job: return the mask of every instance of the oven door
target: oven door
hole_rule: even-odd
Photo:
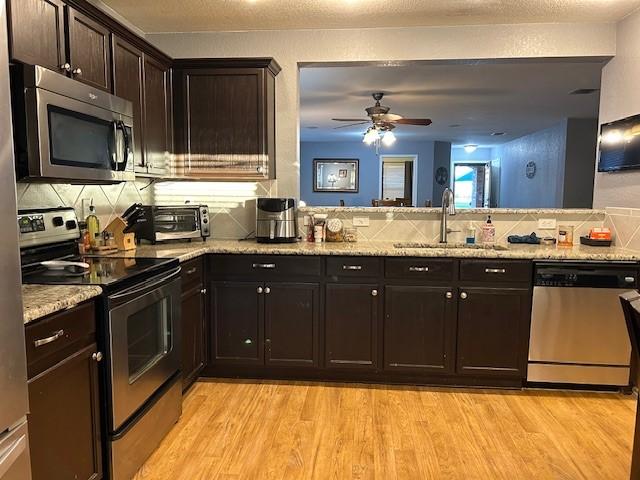
[[[108,297],[109,313],[108,321],[109,367],[108,377],[111,406],[110,429],[115,433],[167,380],[178,372],[180,367],[180,297],[181,293],[180,266],[168,274],[163,274],[148,280],[144,284],[136,286]]]
[[[28,149],[29,175],[48,178],[90,182],[117,182],[134,179],[133,136],[132,119],[118,113],[39,88],[31,88],[27,90],[27,105],[31,106],[31,115],[35,117],[35,122],[29,121]]]
[[[169,208],[163,207],[156,207],[154,210],[154,216],[153,220],[156,240],[161,241],[177,239],[201,238],[201,228],[200,211],[199,207],[173,207]]]

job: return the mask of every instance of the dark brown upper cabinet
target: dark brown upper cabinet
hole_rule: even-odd
[[[174,167],[176,175],[200,178],[251,180],[275,178],[275,78],[281,69],[272,58],[260,59],[190,60],[177,60],[174,64],[174,99],[176,151]]]
[[[8,5],[9,10],[8,14],[10,31],[10,56],[14,60],[29,64],[41,65],[52,70],[65,73],[66,53],[65,30],[64,5],[60,0],[9,0]]]
[[[110,32],[108,28],[67,5],[68,53],[68,60],[71,67],[71,73],[72,77],[84,83],[106,91],[111,91],[111,65]]]
[[[143,55],[142,51],[116,35],[112,35],[113,67],[113,91],[116,96],[121,97],[132,102],[134,118],[134,155],[136,167],[144,165],[142,153],[142,146],[144,142],[143,127],[143,104],[144,100],[143,93]]]
[[[168,172],[170,155],[173,149],[172,105],[171,98],[172,94],[171,83],[170,66],[148,55],[145,55],[143,65],[144,115],[143,168],[138,169],[139,173],[146,173],[156,175],[162,175]]]

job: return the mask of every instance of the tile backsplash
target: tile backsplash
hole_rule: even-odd
[[[614,237],[614,246],[624,248],[635,251],[640,251],[640,209],[628,208],[616,208],[610,207],[605,209],[606,213],[605,226],[610,228]]]

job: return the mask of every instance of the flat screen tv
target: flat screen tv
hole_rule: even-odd
[[[640,115],[635,115],[624,119],[602,125],[600,132],[599,147],[600,153],[598,167],[598,172],[608,172],[629,169],[640,169]]]

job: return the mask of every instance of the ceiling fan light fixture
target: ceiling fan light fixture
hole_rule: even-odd
[[[363,139],[363,143],[370,145],[377,141],[379,137],[378,133],[376,129],[372,127],[370,127],[366,132],[364,135]]]
[[[464,146],[464,151],[469,154],[474,152],[477,150],[478,146],[478,145],[473,144],[469,144]]]
[[[388,147],[394,144],[396,140],[395,134],[390,130],[388,130],[383,134],[382,139],[382,143],[386,146]]]

